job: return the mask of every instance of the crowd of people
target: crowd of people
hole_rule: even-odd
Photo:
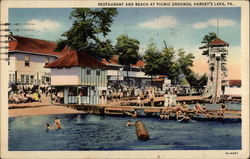
[[[154,87],[150,87],[143,89],[121,85],[118,89],[108,88],[107,93],[105,90],[105,96],[111,101],[115,103],[120,106],[124,99],[125,98],[130,98],[137,99],[137,106],[142,107],[146,104],[152,107],[156,106],[155,105],[155,101],[156,97],[163,97],[163,102],[162,107],[160,114],[160,119],[169,119],[171,115],[174,111],[177,120],[187,120],[189,116],[189,111],[191,110],[185,102],[181,103],[177,102],[177,97],[178,91],[180,91],[178,87],[170,87],[166,90],[162,90],[158,88]],[[52,95],[51,99],[56,103],[63,103],[63,92],[58,90],[53,89],[52,87],[44,86],[32,85],[34,86],[11,85],[8,92],[9,98],[9,103],[17,104],[21,103],[42,102],[42,96],[48,96]],[[195,115],[202,114],[209,118],[209,114],[205,105],[201,106],[201,104],[197,103],[193,106],[193,111]],[[218,116],[223,117],[226,109],[227,109],[226,105],[223,103],[217,111]],[[136,111],[132,116],[134,119],[138,115]]]
[[[29,86],[13,85],[9,87],[8,93],[9,99],[8,99],[10,104],[30,103],[33,102],[41,102],[41,95],[43,94],[47,96],[49,91],[49,87],[40,87],[37,85]]]
[[[52,100],[57,103],[62,103],[63,98],[63,94],[62,91],[57,90],[52,87],[47,86],[31,85],[18,85],[12,84],[14,85],[10,85],[8,91],[8,100],[9,104],[15,104],[28,103],[39,102],[43,102],[42,99],[43,95],[45,97],[52,95]]]

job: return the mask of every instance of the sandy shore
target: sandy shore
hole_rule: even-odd
[[[49,106],[45,106],[29,108],[23,108],[13,109],[9,109],[9,117],[27,116],[41,115],[58,114],[72,114],[85,113],[82,111],[80,111],[73,109],[62,106],[55,106],[51,105]]]

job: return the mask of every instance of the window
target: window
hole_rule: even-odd
[[[8,65],[10,65],[10,56],[8,54]]]
[[[29,67],[30,65],[30,57],[29,56],[25,56],[24,58],[25,62],[25,67]]]
[[[91,70],[89,69],[87,69],[86,74],[89,75],[91,74]]]
[[[34,75],[30,76],[30,83],[33,84],[34,84],[34,76],[32,76]]]
[[[13,81],[13,82],[17,82],[16,81],[15,77],[16,79],[15,74],[12,74],[13,79],[12,77]]]
[[[9,83],[12,82],[12,78],[11,80],[12,75],[10,73],[9,76]]]
[[[96,70],[96,75],[99,76],[100,76],[100,70]]]
[[[70,87],[69,90],[69,96],[77,96],[77,87]]]
[[[24,83],[24,75],[21,75],[21,83]]]
[[[88,87],[81,87],[83,88],[79,89],[79,95],[82,96],[88,96]]]
[[[45,64],[46,66],[49,62],[49,57],[45,57]]]
[[[26,75],[26,83],[29,83],[29,75]]]
[[[46,83],[49,83],[50,81],[50,77],[46,77],[45,79]]]
[[[45,76],[42,76],[42,84],[45,84]]]

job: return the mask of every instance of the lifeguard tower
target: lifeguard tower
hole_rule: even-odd
[[[228,43],[218,38],[214,40],[208,44],[209,52],[208,60],[209,66],[208,78],[207,89],[207,93],[210,94],[211,98],[211,103],[217,103],[220,99],[224,92],[223,89],[227,83],[226,76],[227,78],[227,71],[226,64],[227,62],[226,57],[228,54],[228,50],[225,48],[229,46],[229,44]]]

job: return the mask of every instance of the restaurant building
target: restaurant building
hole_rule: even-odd
[[[50,69],[44,67],[45,65],[66,54],[69,51],[65,49],[60,52],[56,52],[54,51],[57,45],[55,42],[48,41],[37,39],[18,36],[10,36],[9,41],[9,55],[8,53],[9,58],[8,65],[9,71],[8,69],[9,75],[9,83],[16,83],[24,85],[41,85],[50,83]]]

